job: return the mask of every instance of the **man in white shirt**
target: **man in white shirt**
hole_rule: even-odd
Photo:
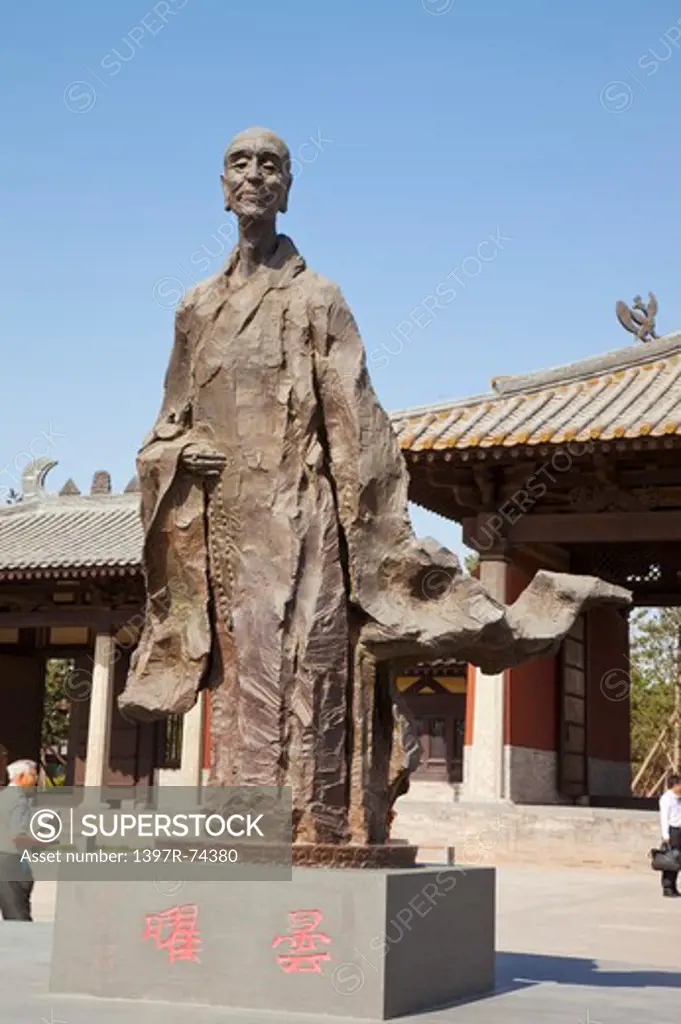
[[[668,777],[666,791],[661,797],[659,802],[662,842],[674,848],[681,849],[681,775],[673,774]],[[678,871],[664,871],[662,875],[662,889],[664,897],[677,897],[681,895],[677,888],[677,881]]]
[[[31,921],[31,894],[33,887],[33,877],[29,867],[21,861],[21,852],[27,846],[36,844],[30,834],[31,804],[30,798],[37,782],[37,767],[34,761],[23,760],[13,762],[7,766],[8,785],[0,789],[0,911],[5,921]]]

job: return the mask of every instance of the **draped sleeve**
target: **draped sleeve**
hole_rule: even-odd
[[[347,546],[353,601],[369,614],[380,593],[379,567],[385,555],[408,544],[412,535],[408,514],[408,472],[388,416],[379,402],[368,375],[364,346],[353,316],[338,288],[328,283],[325,302],[317,305],[312,316],[316,343],[315,358],[328,454],[338,503],[338,513]]]
[[[145,621],[140,641],[132,660],[130,674],[119,704],[138,716],[186,712],[194,704],[211,648],[211,632],[208,611],[209,597],[207,535],[207,497],[203,480],[182,466],[182,451],[198,436],[193,422],[193,352],[198,329],[191,294],[176,313],[174,344],[166,376],[161,410],[139,453],[137,463],[141,494],[141,513],[144,532],[143,563],[147,593]]]

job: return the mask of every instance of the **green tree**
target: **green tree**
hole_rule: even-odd
[[[70,702],[67,693],[67,681],[73,665],[68,659],[48,659],[46,669],[41,741],[41,759],[44,766],[49,760],[65,767],[65,759],[61,750],[68,741]]]
[[[479,555],[473,552],[470,552],[464,556],[464,567],[469,574],[472,575],[478,567],[480,562]]]
[[[634,777],[645,761],[650,760],[638,792],[657,790],[665,771],[681,767],[681,702],[681,608],[664,608],[655,610],[637,609],[631,616],[630,686],[631,706],[631,754]]]

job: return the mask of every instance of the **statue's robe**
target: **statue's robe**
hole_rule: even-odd
[[[408,475],[392,427],[369,382],[363,345],[352,316],[338,288],[307,268],[291,241],[282,235],[272,259],[244,283],[235,278],[236,251],[224,270],[194,288],[177,311],[175,336],[161,413],[138,458],[145,535],[144,558],[148,597],[146,621],[121,705],[140,715],[188,711],[203,686],[211,689],[212,781],[217,784],[293,786],[295,837],[309,841],[381,841],[388,810],[417,756],[414,743],[392,744],[393,719],[405,725],[398,700],[379,668],[390,657],[455,655],[494,667],[550,652],[594,591],[574,593],[568,577],[545,578],[540,600],[552,617],[537,630],[489,597],[477,581],[462,577],[456,559],[433,542],[414,539],[407,512]],[[225,457],[225,469],[215,478],[201,477],[183,464],[183,450],[199,440]],[[622,594],[601,587],[597,596],[623,603]],[[431,573],[439,573],[435,599]]]
[[[227,784],[294,785],[297,813],[324,809],[329,837],[343,833],[348,782],[347,754],[356,638],[362,622],[362,590],[370,553],[357,539],[369,525],[393,538],[408,538],[406,474],[388,418],[372,395],[358,431],[352,406],[357,386],[368,387],[362,343],[339,289],[308,269],[291,242],[283,236],[269,265],[236,289],[233,284],[234,254],[226,269],[193,289],[177,311],[175,339],[161,413],[138,458],[145,536],[144,559],[149,600],[145,625],[122,704],[139,712],[187,712],[202,685],[212,688],[213,781]],[[183,466],[182,450],[200,439],[225,457],[227,465],[217,481],[205,480]]]

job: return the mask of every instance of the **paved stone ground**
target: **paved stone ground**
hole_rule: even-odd
[[[596,871],[501,868],[498,875],[497,993],[485,999],[410,1019],[421,1024],[583,1024],[677,1024],[681,1018],[681,901],[661,899],[657,877]],[[192,1024],[308,1024],[318,1019],[216,1009],[50,997],[46,990],[51,938],[49,886],[36,893],[36,916],[44,919],[32,925],[0,924],[0,1022],[18,1024],[177,1024],[191,1019]],[[343,1024],[339,1018],[326,1018],[330,1023]]]

